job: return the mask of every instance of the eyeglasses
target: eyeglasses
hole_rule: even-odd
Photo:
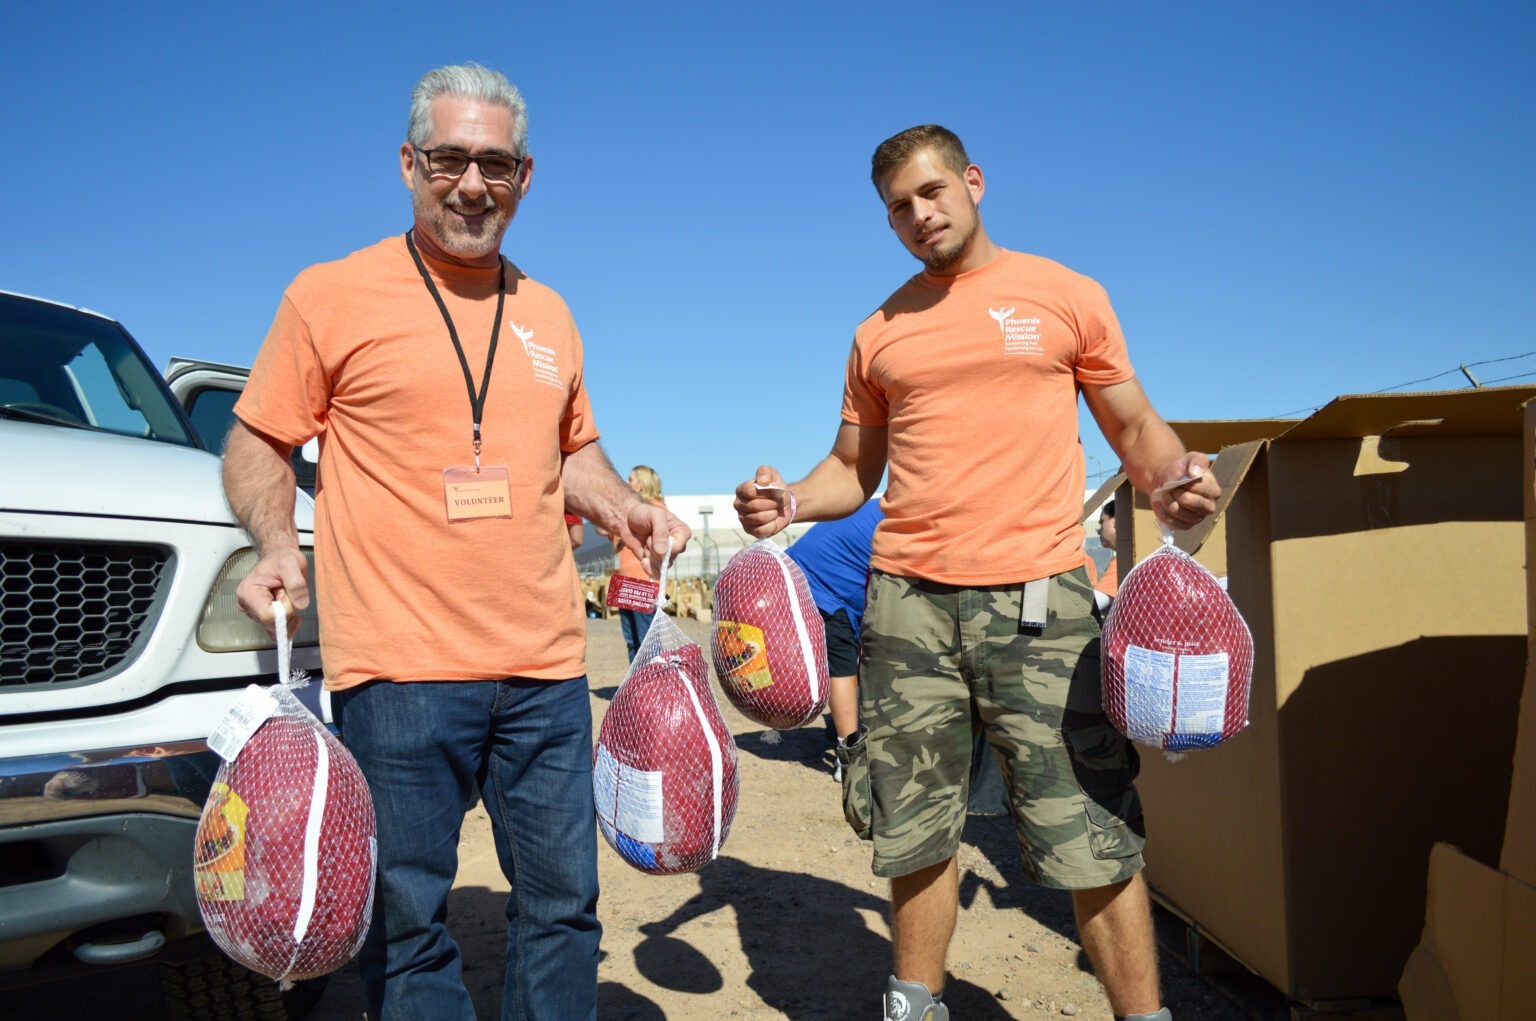
[[[488,154],[473,156],[463,152],[446,148],[426,149],[413,145],[413,149],[424,158],[429,175],[451,178],[460,177],[473,162],[485,180],[502,182],[511,181],[517,174],[525,158],[499,154]]]

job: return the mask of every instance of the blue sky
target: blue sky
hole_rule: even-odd
[[[587,343],[587,377],[608,451],[622,473],[639,461],[657,467],[669,493],[725,492],[765,461],[797,478],[825,453],[836,429],[843,368],[854,325],[918,267],[889,231],[866,175],[870,150],[887,135],[932,120],[958,131],[988,179],[982,213],[995,242],[1057,259],[1106,285],[1153,403],[1168,419],[1255,418],[1305,412],[1342,393],[1464,387],[1463,362],[1485,383],[1536,381],[1536,5],[1377,2],[845,4],[788,0],[770,5],[696,4],[9,4],[0,16],[0,70],[10,145],[0,164],[7,228],[0,250],[0,287],[82,305],[120,318],[161,367],[172,354],[249,364],[285,285],[306,264],[338,257],[409,226],[409,200],[396,172],[411,85],[429,67],[473,59],[504,71],[527,95],[536,178],[503,249],[527,271],[565,294]],[[1116,459],[1087,421],[1084,438],[1090,473],[1111,469]]]

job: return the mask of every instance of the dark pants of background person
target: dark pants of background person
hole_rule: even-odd
[[[627,647],[629,661],[633,662],[638,649],[654,618],[654,613],[645,613],[621,608],[619,612],[622,633]]]

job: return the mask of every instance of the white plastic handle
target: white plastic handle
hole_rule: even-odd
[[[288,684],[291,676],[291,659],[292,641],[288,631],[286,610],[281,600],[275,600],[272,605],[274,620],[274,628],[278,658],[278,683]]]
[[[1199,480],[1204,475],[1187,475],[1179,479],[1165,484],[1157,488],[1152,495],[1153,499],[1172,491],[1183,487]],[[1166,545],[1172,545],[1174,541],[1172,530],[1159,518],[1158,522],[1162,543]]]
[[[659,587],[657,598],[656,612],[663,612],[667,601],[666,584],[668,571],[672,558],[672,552],[674,544],[674,537],[669,534],[668,539],[667,551],[664,557],[658,581]]]

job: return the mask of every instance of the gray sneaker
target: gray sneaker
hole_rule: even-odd
[[[921,983],[903,982],[892,976],[888,979],[887,989],[883,1002],[883,1021],[948,1021],[949,1013],[946,1006]]]
[[[1152,1014],[1135,1014],[1126,1016],[1122,1021],[1172,1021],[1172,1016],[1171,1011],[1165,1007]]]

